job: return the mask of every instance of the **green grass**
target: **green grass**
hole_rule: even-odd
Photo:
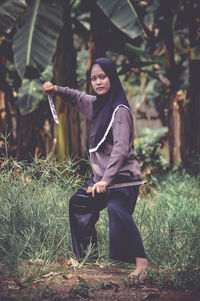
[[[175,288],[188,288],[196,290],[200,285],[200,221],[199,217],[200,207],[200,176],[192,177],[184,171],[174,172],[170,172],[166,175],[160,178],[154,179],[154,184],[147,195],[145,192],[140,194],[140,198],[136,207],[135,218],[137,224],[142,234],[143,239],[152,270],[149,273],[149,280],[161,286]]]
[[[200,177],[196,178],[192,177],[183,171],[179,173],[170,173],[163,178],[155,180],[156,188],[151,189],[151,192],[146,195],[141,195],[136,212],[136,221],[141,230],[148,256],[153,265],[162,269],[177,269],[200,268],[200,259],[198,255],[200,252],[200,221],[199,217],[200,207]]]
[[[70,197],[80,184],[81,179],[75,176],[75,171],[73,162],[68,162],[68,164],[59,164],[52,160],[47,160],[34,161],[34,164],[27,166],[17,163],[12,164],[12,168],[8,169],[5,167],[1,169],[0,178],[0,260],[13,269],[23,260],[31,259],[36,263],[42,260],[46,265],[58,257],[68,257],[72,255],[70,230],[68,216],[68,201]],[[15,175],[16,169],[18,173]]]
[[[3,162],[0,172],[0,269],[9,268],[20,277],[31,279],[43,272],[50,263],[59,258],[68,258],[73,257],[68,214],[68,202],[71,196],[81,184],[84,179],[76,176],[75,164],[71,161],[61,164],[48,157],[46,160],[37,160],[30,165],[14,162]],[[200,221],[199,217],[200,207],[200,176],[193,177],[183,171],[170,172],[165,176],[154,178],[153,184],[142,187],[134,215],[134,219],[140,230],[152,269],[148,278],[158,283],[164,284],[168,278],[168,282],[176,283],[176,287],[183,287],[187,284],[182,280],[189,277],[188,284],[194,275],[199,279],[200,261]],[[107,211],[105,210],[101,213],[97,228],[99,243],[99,262],[108,261],[108,222]],[[24,265],[30,259],[33,264],[28,271]]]

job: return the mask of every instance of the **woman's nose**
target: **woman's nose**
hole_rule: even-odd
[[[97,84],[101,83],[100,77],[99,79],[98,77],[96,82]]]

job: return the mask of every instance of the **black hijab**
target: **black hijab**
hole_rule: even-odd
[[[89,152],[96,152],[105,140],[111,128],[114,117],[117,110],[120,106],[123,106],[130,110],[130,108],[124,91],[118,76],[115,65],[110,59],[106,58],[98,58],[92,63],[89,74],[90,76],[93,65],[98,64],[108,77],[110,81],[111,88],[110,88],[109,92],[103,95],[97,95],[96,100],[93,105],[93,113],[90,122],[89,149]]]

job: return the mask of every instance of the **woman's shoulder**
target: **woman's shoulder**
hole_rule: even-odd
[[[132,120],[131,112],[129,107],[123,105],[119,105],[116,110],[115,114],[115,118],[113,118],[117,121],[123,121]]]

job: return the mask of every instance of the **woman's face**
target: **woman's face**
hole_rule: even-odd
[[[110,86],[110,81],[107,75],[106,74],[99,65],[94,65],[94,66],[91,71],[91,84],[95,92],[99,95],[103,95],[110,91],[111,84]]]

